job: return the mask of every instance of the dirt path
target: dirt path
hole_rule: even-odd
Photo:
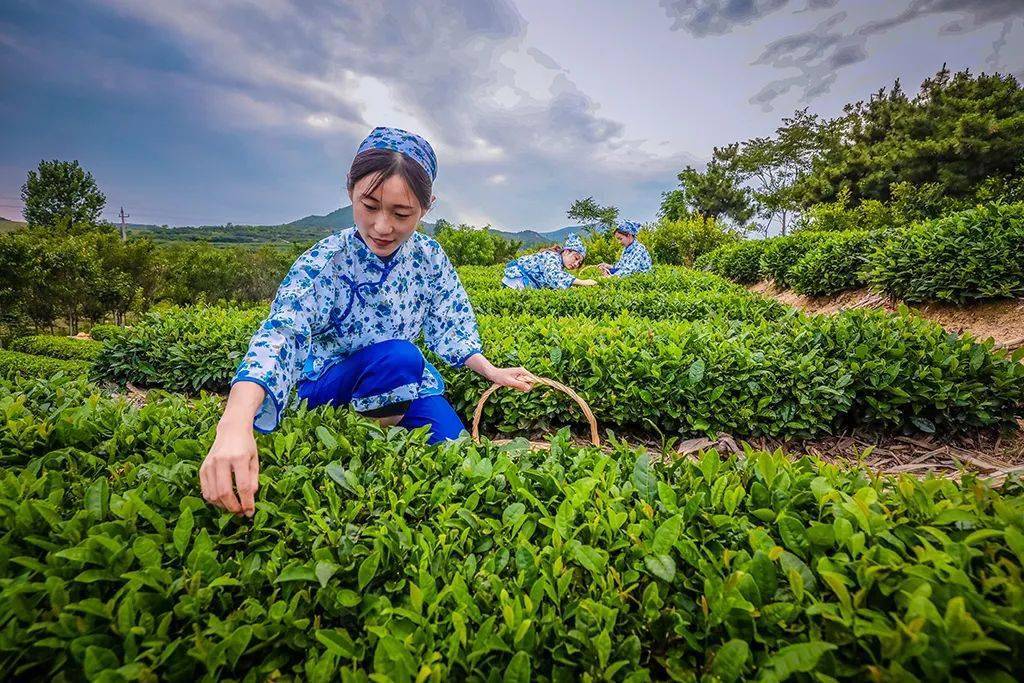
[[[714,448],[722,455],[733,453],[742,454],[744,442],[759,450],[781,450],[791,458],[798,458],[808,455],[842,466],[859,466],[880,474],[910,474],[917,477],[932,475],[958,480],[964,472],[972,472],[995,486],[1001,485],[1009,476],[1024,476],[1024,425],[1019,421],[1017,429],[984,429],[950,438],[923,434],[908,435],[878,433],[867,430],[808,439],[783,439],[760,437],[743,439],[720,433],[716,440],[702,437],[675,442],[670,450],[663,452],[660,440],[641,434],[617,434],[619,441],[631,447],[645,448],[656,458],[683,457],[697,460],[707,449]],[[550,449],[549,434],[530,434],[529,442],[534,450]],[[577,434],[570,439],[573,444],[582,448],[590,445],[588,440]],[[507,443],[509,439],[494,437],[497,443]],[[609,451],[610,445],[603,442],[602,448]]]
[[[1007,299],[960,306],[949,304],[930,304],[910,306],[916,313],[939,324],[948,331],[959,333],[967,332],[981,341],[991,336],[999,347],[1012,348],[1024,347],[1024,299]],[[900,304],[898,300],[864,289],[851,290],[832,297],[810,297],[779,288],[770,280],[747,287],[752,291],[813,314],[829,314],[844,310],[858,308],[881,308],[892,311],[896,310]]]

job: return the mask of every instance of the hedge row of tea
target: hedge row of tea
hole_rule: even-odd
[[[255,517],[242,521],[202,503],[196,473],[221,407],[217,398],[153,397],[142,409],[101,396],[87,383],[60,379],[0,384],[0,614],[0,670],[14,680],[311,680],[619,680],[945,680],[1012,681],[1024,675],[1024,487],[1012,480],[997,492],[967,473],[962,481],[881,477],[759,451],[723,460],[712,450],[697,462],[681,459],[654,466],[647,455],[618,445],[610,452],[572,447],[556,436],[549,452],[532,452],[521,444],[473,446],[464,440],[429,448],[424,433],[382,429],[345,411],[301,411],[287,418],[277,433],[258,437],[262,468]]]
[[[664,320],[701,320],[717,317],[733,320],[774,320],[793,313],[793,309],[766,298],[754,295],[740,288],[736,291],[699,291],[695,292],[635,291],[594,287],[571,290],[489,290],[471,292],[471,298],[474,309],[478,315],[511,316],[522,315],[545,316],[584,316],[594,318],[614,317],[625,312],[636,316]]]
[[[727,431],[739,435],[799,435],[831,432],[843,426],[866,425],[931,431],[1003,424],[1024,413],[1024,364],[969,338],[946,333],[937,325],[913,316],[859,311],[833,316],[788,316],[771,321],[660,321],[628,316],[602,320],[579,318],[480,316],[481,335],[489,358],[498,365],[520,365],[574,387],[588,400],[602,427],[678,434]],[[97,373],[106,379],[174,390],[225,390],[263,311],[192,307],[150,314],[139,324],[108,339],[97,363]],[[564,425],[577,410],[562,396],[538,390],[527,394],[500,392],[487,405],[484,419],[489,428],[521,433]],[[451,371],[437,361],[449,382],[449,396],[463,417],[470,416],[486,382],[468,370]]]
[[[10,345],[10,350],[36,355],[68,360],[94,361],[102,349],[102,345],[99,341],[54,335],[33,335],[13,340]]]
[[[1024,204],[991,204],[902,228],[873,232],[856,231],[835,233],[811,232],[764,240],[753,240],[723,247],[700,258],[697,266],[745,284],[771,278],[779,285],[807,295],[831,295],[847,289],[870,285],[877,290],[909,302],[936,301],[963,302],[980,299],[1024,296]]]

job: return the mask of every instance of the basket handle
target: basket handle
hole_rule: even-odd
[[[563,392],[573,399],[581,408],[589,423],[592,444],[596,446],[601,445],[596,418],[586,401],[573,390],[565,385],[551,379],[534,375],[531,373],[527,380],[533,384],[545,385]],[[475,408],[472,429],[472,441],[480,443],[479,430],[484,404],[493,393],[504,385],[494,383],[483,393]]]

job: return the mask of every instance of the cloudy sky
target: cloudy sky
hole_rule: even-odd
[[[108,198],[108,219],[124,204],[133,222],[166,224],[278,223],[348,204],[340,189],[358,141],[375,125],[395,125],[421,133],[436,147],[440,167],[433,216],[504,228],[556,229],[568,223],[564,213],[573,199],[590,195],[641,221],[655,217],[661,192],[676,186],[675,174],[687,164],[702,165],[714,146],[770,133],[784,116],[804,105],[828,117],[899,77],[910,91],[941,66],[1024,74],[1024,0],[596,0],[584,3],[547,0],[385,0],[344,2],[309,0],[3,0],[0,17],[0,216],[19,217],[19,190],[27,171],[44,158],[77,159],[93,173]]]

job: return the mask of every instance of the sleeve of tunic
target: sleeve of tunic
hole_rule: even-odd
[[[252,337],[246,354],[237,369],[231,384],[241,381],[254,382],[264,388],[266,396],[255,417],[254,428],[265,433],[271,431],[278,425],[292,388],[301,376],[307,358],[310,352],[312,334],[320,328],[329,315],[331,300],[328,281],[322,275],[331,262],[332,251],[317,244],[297,259],[280,285],[272,304],[269,315]]]
[[[466,292],[461,283],[454,267],[446,255],[439,250],[437,274],[434,285],[435,289],[431,306],[426,315],[423,326],[423,335],[427,346],[451,366],[460,367],[471,356],[482,351],[482,347],[475,315]]]

